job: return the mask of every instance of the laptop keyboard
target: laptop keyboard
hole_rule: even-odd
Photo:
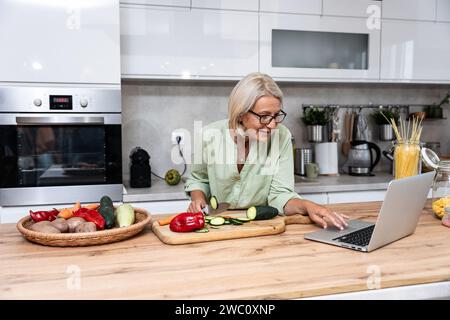
[[[368,245],[372,235],[375,225],[373,225],[356,231],[337,238],[333,239],[334,240],[345,243],[350,244],[361,246],[363,247]]]

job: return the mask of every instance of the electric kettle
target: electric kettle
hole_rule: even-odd
[[[362,140],[356,140],[351,142],[351,148],[349,152],[348,159],[345,165],[348,169],[348,174],[356,176],[375,176],[372,172],[374,168],[380,160],[381,152],[380,148],[374,143]],[[376,151],[375,152],[375,159],[374,159],[372,150]]]

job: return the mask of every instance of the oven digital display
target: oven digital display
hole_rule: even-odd
[[[71,110],[73,109],[72,102],[72,96],[68,95],[50,95],[50,110]]]

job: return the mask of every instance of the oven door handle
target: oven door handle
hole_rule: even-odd
[[[65,124],[72,125],[87,125],[104,124],[104,117],[63,117],[57,116],[59,117],[16,117],[16,123],[19,125],[67,125]]]

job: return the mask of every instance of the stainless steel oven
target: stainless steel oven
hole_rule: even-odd
[[[108,195],[115,201],[122,201],[121,126],[121,100],[120,89],[94,88],[38,87],[1,87],[0,92],[0,206],[32,205],[81,202],[98,202],[102,195]]]

